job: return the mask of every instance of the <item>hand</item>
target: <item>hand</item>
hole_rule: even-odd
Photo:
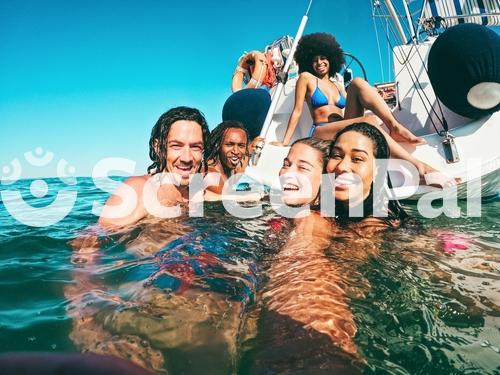
[[[278,141],[274,141],[269,143],[275,146],[283,147],[287,147],[287,145],[284,145],[283,142]]]
[[[244,53],[240,58],[238,64],[241,68],[248,70],[251,62],[253,63],[254,62],[257,55],[257,54],[261,53],[258,51],[251,51],[247,53]]]
[[[243,69],[247,70],[249,69],[249,65],[248,62],[250,53],[245,53],[239,58],[238,62],[238,66]]]
[[[248,153],[250,154],[254,152],[255,146],[261,142],[264,142],[265,144],[265,140],[263,137],[257,136],[259,137],[254,138],[252,142],[249,144],[248,149]]]

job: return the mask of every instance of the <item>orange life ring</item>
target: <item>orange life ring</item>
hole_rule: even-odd
[[[247,88],[257,88],[263,85],[271,89],[276,83],[276,74],[272,62],[272,53],[263,53],[259,51],[251,51],[251,52],[244,54],[240,59],[232,78],[232,88],[233,92],[237,91],[243,88],[243,83],[245,83]]]

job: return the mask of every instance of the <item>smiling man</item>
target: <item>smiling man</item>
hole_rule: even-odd
[[[219,184],[207,187],[208,190],[221,195],[225,183],[231,176],[237,173],[243,173],[248,161],[248,133],[243,124],[237,121],[228,120],[221,123],[212,130],[208,144],[209,153],[208,160],[208,171],[220,174]]]
[[[202,113],[197,109],[186,107],[176,107],[162,114],[152,130],[149,145],[149,155],[153,163],[149,166],[147,175],[131,177],[118,187],[112,196],[108,199],[99,219],[99,225],[106,227],[118,227],[135,223],[150,214],[155,214],[162,209],[176,206],[180,203],[186,203],[189,198],[189,183],[194,174],[202,171],[205,158],[204,147],[208,139],[209,132],[207,123]]]

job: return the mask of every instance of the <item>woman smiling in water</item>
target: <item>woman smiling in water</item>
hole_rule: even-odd
[[[264,339],[272,341],[271,347],[279,349],[288,347],[315,348],[321,343],[322,356],[328,355],[327,363],[321,363],[321,368],[336,369],[342,368],[353,359],[343,360],[344,353],[355,356],[357,349],[352,339],[356,332],[356,327],[342,287],[337,265],[329,260],[325,255],[325,250],[330,245],[333,232],[332,221],[320,216],[316,210],[308,211],[309,206],[318,207],[321,177],[325,169],[330,151],[330,142],[310,138],[298,140],[292,145],[280,171],[281,199],[283,203],[296,209],[291,233],[287,235],[288,239],[273,259],[268,271],[269,282],[264,287],[262,298],[264,305],[260,321],[265,325]],[[280,361],[286,366],[292,363],[282,357]],[[283,349],[279,351],[288,354],[288,350]],[[294,358],[299,353],[289,353]]]
[[[389,201],[387,215],[384,219],[373,217],[374,207],[373,197],[381,192],[373,192],[375,176],[379,171],[374,168],[376,159],[384,160],[390,157],[389,147],[384,136],[379,130],[367,123],[356,123],[348,126],[339,132],[333,142],[330,157],[326,167],[326,173],[334,174],[335,180],[332,194],[335,201],[336,216],[339,222],[367,221],[383,223],[392,226],[398,226],[407,215],[397,200]],[[360,217],[349,217],[349,210],[357,206],[362,206],[363,212]]]
[[[321,180],[321,176],[325,169],[330,151],[330,142],[312,138],[308,138],[298,140],[294,142],[283,162],[283,165],[279,173],[282,190],[282,202],[291,206],[297,206],[309,204],[316,206],[319,204],[319,192]]]
[[[386,159],[390,157],[389,147],[383,134],[378,129],[367,123],[357,123],[346,127],[338,133],[332,144],[326,141],[313,138],[298,140],[292,145],[280,171],[282,202],[290,206],[303,206],[310,205],[316,208],[320,202],[320,189],[322,173],[334,174],[333,189],[331,198],[335,200],[335,217],[342,222],[350,221],[354,222],[365,220],[384,222],[392,226],[399,222],[407,216],[398,201],[389,201],[388,216],[384,220],[373,217],[373,184],[377,171],[374,167],[375,159]],[[349,209],[360,205],[363,207],[363,215],[349,218]]]
[[[388,158],[389,152],[384,136],[371,124],[361,123],[348,126],[339,133],[332,144],[331,153],[329,143],[315,139],[305,139],[297,141],[291,147],[280,172],[283,203],[297,207],[318,206],[322,172],[334,173],[336,178],[331,195],[322,199],[334,199],[338,211],[334,221],[321,216],[314,210],[308,215],[299,214],[293,218],[293,229],[286,242],[273,260],[268,271],[269,281],[263,290],[264,320],[273,320],[269,333],[273,347],[288,346],[290,341],[294,343],[305,341],[304,347],[314,348],[327,337],[332,345],[328,350],[330,354],[319,367],[339,370],[343,373],[352,369],[344,357],[346,353],[351,356],[358,357],[356,346],[353,339],[357,330],[345,285],[345,275],[356,275],[358,285],[350,290],[351,295],[362,295],[369,285],[357,271],[358,265],[378,252],[380,237],[371,235],[389,227],[397,227],[406,215],[400,205],[393,201],[389,206],[389,217],[382,219],[373,217],[372,209],[374,180],[378,172],[374,167],[375,158]],[[362,217],[349,218],[349,208],[360,205],[365,208]],[[354,199],[350,199],[349,190],[354,188],[356,194],[352,194]],[[316,344],[307,342],[313,337]]]

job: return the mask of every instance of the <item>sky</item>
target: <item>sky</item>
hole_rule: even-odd
[[[55,170],[30,166],[24,159],[24,154],[37,148],[52,152],[55,160],[65,159],[78,176],[89,176],[95,163],[105,157],[121,157],[136,161],[135,174],[143,174],[148,166],[148,144],[151,128],[162,113],[174,106],[184,105],[198,108],[204,113],[211,129],[221,121],[222,106],[230,93],[230,80],[239,56],[246,50],[260,49],[285,34],[294,36],[309,0],[237,0],[225,1],[115,0],[47,1],[1,0],[0,5],[0,170],[17,157],[23,164],[22,178],[55,175]],[[387,66],[382,73],[369,0],[314,0],[305,33],[322,31],[334,34],[345,50],[355,55],[365,65],[370,83],[388,80]],[[387,45],[382,43],[382,58],[386,62],[388,53]]]

